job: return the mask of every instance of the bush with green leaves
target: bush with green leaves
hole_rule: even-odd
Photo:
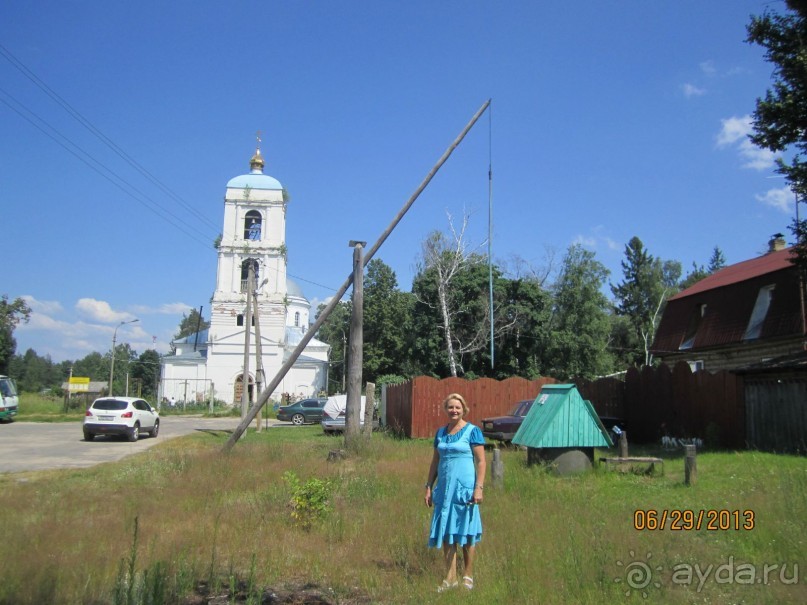
[[[307,531],[311,529],[315,523],[325,518],[332,509],[331,500],[331,495],[333,491],[333,483],[328,480],[317,479],[313,477],[302,483],[293,471],[288,471],[282,476],[290,489],[292,496],[290,502],[292,510],[292,517],[298,526]]]

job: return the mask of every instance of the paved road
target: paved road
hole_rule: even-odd
[[[17,422],[0,424],[0,473],[9,473],[40,470],[89,467],[100,463],[119,460],[129,455],[143,451],[167,439],[189,434],[195,431],[232,431],[238,424],[240,419],[236,417],[213,418],[169,416],[162,418],[158,438],[143,437],[133,444],[121,438],[98,436],[91,442],[84,442],[81,422],[47,423]],[[292,425],[270,419],[269,426]]]

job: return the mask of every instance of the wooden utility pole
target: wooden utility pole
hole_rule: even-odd
[[[254,417],[280,383],[310,341],[338,304],[352,283],[354,275],[352,271],[343,284],[336,292],[285,362],[245,418],[243,418],[223,447],[225,452],[230,450],[240,438]],[[470,130],[491,104],[488,99],[477,111],[458,136],[446,150],[390,224],[364,258],[363,264],[367,264],[372,258],[419,196]]]
[[[256,349],[256,377],[255,400],[257,400],[261,393],[264,380],[264,373],[262,359],[262,346],[260,328],[260,318],[258,302],[258,293],[256,288],[252,298],[253,308],[253,314],[255,325]],[[259,409],[256,417],[257,427],[257,432],[262,432],[261,421],[261,414]]]
[[[241,417],[242,421],[248,416],[249,408],[249,367],[250,337],[252,318],[252,293],[254,282],[254,265],[252,259],[248,259],[248,276],[246,289],[247,291],[247,299],[244,323],[245,331],[244,360],[243,364],[242,385],[241,412]]]
[[[345,444],[348,448],[360,434],[361,396],[363,353],[363,250],[367,242],[352,240],[348,243],[353,249],[353,288],[351,322],[349,338],[349,356],[346,410]]]

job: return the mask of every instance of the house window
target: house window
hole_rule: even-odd
[[[679,347],[679,350],[692,349],[702,319],[705,315],[707,306],[704,302],[700,304],[697,304],[690,319],[689,326],[682,342]]]
[[[762,330],[773,296],[775,285],[770,285],[760,288],[756,301],[743,338],[745,340],[757,339],[761,336]]]
[[[261,215],[258,211],[252,210],[246,213],[244,223],[244,240],[261,240],[261,235],[262,219]]]
[[[703,360],[696,360],[694,361],[688,361],[690,369],[693,373],[697,371],[701,371],[705,369],[705,366]]]
[[[294,322],[295,327],[299,327],[300,323],[300,313],[295,311]]]
[[[252,286],[253,292],[256,288],[256,286],[259,281],[259,265],[257,260],[253,259],[247,259],[242,263],[241,274],[241,293],[247,293],[247,286],[249,275],[249,267],[251,263],[254,270],[254,278],[255,282]]]

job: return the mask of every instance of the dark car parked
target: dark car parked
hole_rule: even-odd
[[[534,400],[530,399],[517,402],[508,415],[485,418],[481,421],[483,434],[486,438],[496,440],[508,442],[512,440],[532,406]],[[604,416],[599,418],[608,432],[612,431],[615,424],[624,430],[625,425],[622,419],[608,416]]]
[[[296,425],[301,425],[307,423],[317,423],[321,421],[323,416],[323,409],[328,398],[311,398],[304,399],[288,405],[279,407],[277,413],[277,419],[283,421],[290,421]]]
[[[507,415],[487,418],[482,420],[482,431],[484,436],[489,439],[504,441],[511,441],[530,409],[534,401],[533,399],[518,401]]]

